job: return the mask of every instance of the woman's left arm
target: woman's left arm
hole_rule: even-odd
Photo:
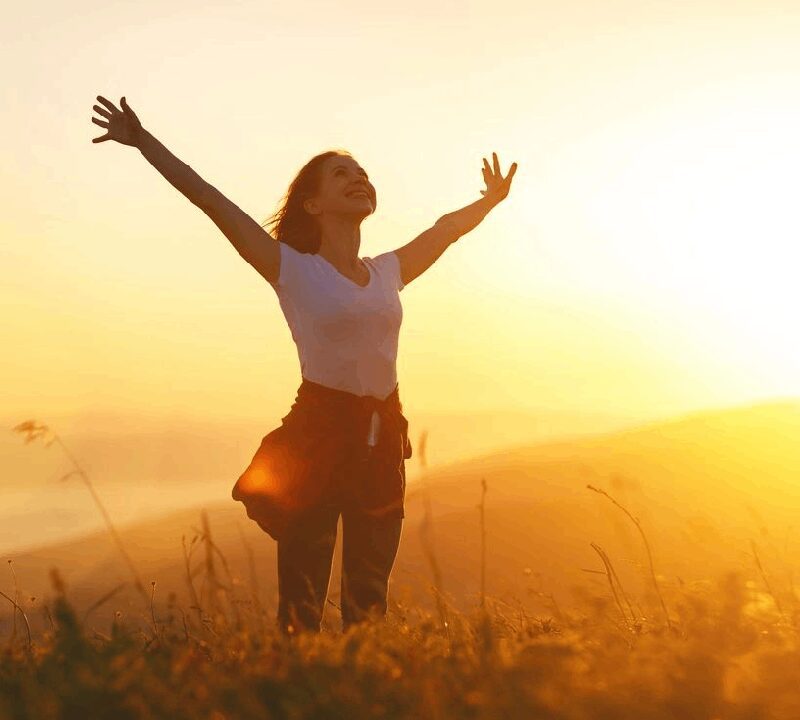
[[[473,229],[482,221],[489,211],[507,197],[510,189],[511,181],[517,169],[517,163],[512,163],[509,172],[505,178],[501,174],[497,154],[493,153],[493,170],[484,157],[483,175],[487,190],[481,190],[482,198],[460,209],[442,216],[434,225],[407,244],[394,251],[398,256],[402,283],[406,285],[431,266],[447,247],[460,237]]]

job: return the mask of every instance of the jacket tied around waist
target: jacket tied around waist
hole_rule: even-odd
[[[375,517],[404,517],[405,477],[405,460],[412,456],[412,447],[408,437],[408,422],[402,412],[398,385],[386,399],[363,396],[325,386],[303,378],[294,403],[280,425],[265,436],[248,466],[238,479],[232,491],[232,498],[244,504],[249,517],[273,538],[279,540],[289,532],[298,517],[321,506],[333,503]]]

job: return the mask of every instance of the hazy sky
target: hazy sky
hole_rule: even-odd
[[[274,417],[287,411],[300,380],[298,356],[273,290],[237,253],[212,222],[165,181],[137,150],[112,142],[90,143],[105,131],[90,121],[98,93],[118,104],[122,94],[155,137],[261,223],[271,214],[297,171],[314,154],[333,148],[347,148],[368,172],[379,193],[377,213],[363,222],[361,256],[373,256],[406,243],[444,214],[480,198],[482,158],[497,150],[504,174],[514,160],[519,165],[509,198],[400,293],[405,311],[398,368],[402,399],[410,411],[543,406],[651,415],[800,394],[800,244],[800,51],[800,3],[752,1],[510,2],[305,2],[78,2],[15,3],[5,10],[0,38],[2,243],[0,247],[0,413],[10,421],[117,412],[235,418]]]

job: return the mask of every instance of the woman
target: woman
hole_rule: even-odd
[[[274,288],[298,349],[302,379],[294,405],[277,428],[264,437],[252,460],[233,488],[233,498],[243,502],[248,515],[278,542],[279,628],[288,635],[302,630],[320,631],[340,514],[343,523],[342,606],[343,629],[370,617],[378,619],[386,615],[388,580],[398,549],[404,513],[405,460],[411,456],[407,419],[402,414],[396,372],[397,343],[403,314],[398,292],[433,264],[449,245],[476,226],[508,194],[517,163],[513,163],[507,176],[502,178],[496,153],[491,167],[483,158],[484,197],[439,219],[433,226],[402,247],[373,257],[359,258],[361,222],[376,210],[376,192],[366,172],[346,151],[328,151],[313,157],[296,175],[278,212],[272,218],[273,236],[174,155],[146,130],[123,96],[120,109],[100,95],[92,121],[108,131],[94,143],[111,139],[136,148],[178,190],[212,219],[237,250]]]

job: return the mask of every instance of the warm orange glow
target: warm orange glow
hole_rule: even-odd
[[[488,717],[642,717],[798,717],[800,445],[800,0],[385,2],[372,0],[10,2],[2,13],[0,147],[0,473],[1,636],[0,708],[47,708],[52,717],[102,700],[106,715],[225,718],[271,716]],[[316,154],[343,149],[367,173],[376,210],[360,224],[359,256],[371,259],[421,238],[402,264],[403,278],[442,248],[463,225],[449,214],[474,203],[486,217],[402,289],[396,396],[359,404],[326,389],[353,367],[376,381],[394,347],[397,313],[381,315],[380,292],[394,293],[393,263],[339,274],[373,316],[374,358],[328,342],[363,316],[333,293],[341,218],[323,215],[328,263],[259,263],[258,232],[244,217],[169,157],[131,118],[111,114],[117,140],[133,142],[232,236],[241,256],[215,223],[160,175],[135,146],[93,141],[107,131],[91,121],[97,96],[128,104],[155,139],[264,227],[300,170]],[[325,176],[322,213],[364,213],[350,159],[343,174]],[[275,290],[243,257],[276,281],[288,317],[311,307],[320,315],[301,333],[308,384]],[[516,167],[508,196],[483,165],[496,152],[503,177]],[[390,620],[349,630],[368,617]]]
[[[473,9],[454,26],[451,13],[425,6],[426,23],[416,23],[414,7],[388,21],[376,4],[352,3],[344,13],[320,7],[299,16],[255,4],[245,12],[200,5],[144,24],[126,7],[103,5],[103,21],[123,30],[112,37],[53,2],[34,42],[24,30],[33,21],[27,6],[14,7],[0,59],[19,68],[13,103],[1,120],[7,171],[0,179],[4,202],[1,298],[3,310],[2,411],[9,423],[33,415],[70,423],[84,413],[133,413],[142,418],[258,419],[268,430],[286,411],[300,380],[296,353],[273,292],[203,214],[166,183],[132,148],[89,142],[100,130],[88,120],[95,95],[125,96],[144,122],[169,148],[260,221],[273,211],[293,175],[312,154],[330,147],[346,147],[369,173],[378,191],[378,213],[362,224],[362,256],[399,247],[447,212],[479,198],[481,157],[496,150],[504,165],[519,162],[511,197],[402,292],[405,311],[398,371],[407,412],[558,408],[643,417],[800,394],[800,348],[796,323],[799,220],[795,210],[800,166],[798,68],[791,3],[726,5],[708,0],[685,7],[561,5],[539,9],[523,2]],[[46,72],[23,58],[70,57]],[[265,83],[254,89],[249,79],[255,66]],[[503,37],[500,57],[486,37]],[[396,39],[414,36],[413,53]],[[351,36],[355,16],[365,30]]]

